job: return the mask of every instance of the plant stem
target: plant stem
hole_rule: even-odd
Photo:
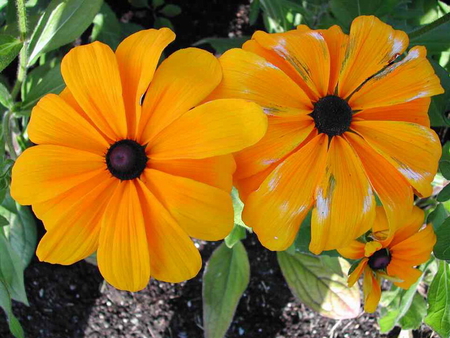
[[[28,42],[27,37],[27,21],[26,10],[24,0],[16,0],[17,11],[18,19],[18,24],[20,35],[23,45],[19,55],[19,63],[16,82],[11,93],[14,100],[17,96],[26,77],[27,69],[28,58],[27,53]]]
[[[424,34],[430,31],[435,29],[440,26],[450,21],[450,13],[447,13],[438,19],[432,22],[431,23],[417,29],[408,34],[410,39],[412,40],[419,37]]]
[[[14,147],[10,126],[10,121],[12,114],[11,110],[7,110],[4,115],[3,117],[2,124],[3,136],[5,140],[5,144],[6,144],[9,151],[9,156],[10,154],[11,159],[15,160],[17,159],[17,155]]]

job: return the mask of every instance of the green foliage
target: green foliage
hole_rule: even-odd
[[[245,228],[238,224],[235,224],[232,231],[231,232],[224,240],[225,243],[227,247],[231,248],[238,242],[246,238],[247,233]]]
[[[14,102],[11,95],[9,91],[3,83],[0,83],[0,104],[4,107],[8,109],[11,109],[14,103]]]
[[[430,213],[427,219],[427,223],[432,223],[433,227],[436,232],[449,215],[449,212],[448,212],[443,204],[438,204],[434,211]]]
[[[250,277],[250,266],[246,251],[241,242],[237,242],[231,249],[222,243],[213,253],[205,269],[203,277],[203,318],[204,334],[205,338],[223,338],[230,325],[240,298],[248,285]]]
[[[436,73],[440,80],[440,82],[445,91],[444,93],[433,97],[432,96],[429,112],[431,126],[450,126],[450,120],[445,116],[445,112],[450,105],[450,78],[448,72],[436,62],[430,59],[430,61]]]
[[[9,35],[2,34],[0,37],[0,72],[4,70],[18,55],[22,47],[23,43],[19,40]]]
[[[106,3],[104,3],[101,8],[99,12],[95,17],[93,21],[94,27],[93,25],[92,33],[90,39],[94,41],[98,40],[110,46],[114,50],[116,49],[122,39],[121,26],[119,21],[116,16],[116,15]]]
[[[0,307],[3,308],[6,313],[8,321],[9,328],[14,337],[19,338],[24,338],[24,332],[18,320],[14,315],[12,311],[12,307],[11,296],[8,288],[3,281],[0,281]]]
[[[447,218],[440,226],[436,231],[437,241],[434,247],[434,253],[437,258],[444,260],[450,260],[450,244],[449,246],[450,240],[450,218]]]

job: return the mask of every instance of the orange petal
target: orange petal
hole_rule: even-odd
[[[299,150],[291,155],[273,170],[257,190],[248,196],[243,212],[243,221],[254,230],[262,244],[270,250],[284,250],[290,246],[294,240],[302,221],[312,206],[314,199],[314,192],[324,173],[327,154],[328,137],[324,134],[320,134]]]
[[[232,202],[230,194],[220,189],[187,178],[175,176],[151,169],[147,169],[141,177],[141,179],[179,225],[189,236],[203,240],[214,241],[222,239],[230,233],[234,224],[234,215]]]
[[[153,169],[177,176],[189,178],[221,189],[230,193],[233,185],[232,176],[236,169],[236,165],[232,155],[224,155],[201,159],[191,159],[169,160],[158,160],[150,157],[146,167]]]
[[[426,57],[426,49],[422,46],[416,46],[410,50],[407,56],[402,60],[386,68],[386,69],[369,80],[350,98],[349,103],[353,110],[357,110],[394,105],[421,98],[440,94],[444,92],[439,79],[435,74],[434,70],[430,63]]]
[[[354,149],[358,155],[364,167],[367,176],[373,188],[380,199],[386,212],[391,233],[403,225],[403,223],[411,211],[413,204],[413,195],[412,190],[409,184],[404,178],[384,157],[379,154],[366,142],[359,135],[348,132],[343,135]]]
[[[108,142],[97,131],[93,126],[77,113],[74,109],[58,96],[53,94],[48,94],[40,100],[33,109],[30,122],[28,126],[28,133],[30,138],[34,143],[59,145],[95,153],[99,155],[104,155],[109,147]]]
[[[398,286],[404,289],[408,289],[419,279],[423,272],[419,270],[407,265],[403,265],[401,261],[397,261],[393,258],[387,267],[387,271],[388,275],[395,277],[403,281],[401,282],[394,282],[394,285]]]
[[[360,259],[364,257],[364,250],[365,246],[364,243],[360,242],[356,240],[354,240],[347,246],[342,248],[338,248],[337,250],[341,256],[345,258],[352,259],[357,260],[355,259]]]
[[[363,258],[359,263],[357,266],[349,276],[348,279],[348,286],[351,287],[356,283],[362,274],[368,262],[368,258]],[[339,251],[340,253],[340,248]]]
[[[347,49],[343,62],[342,68],[339,79],[338,92],[339,97],[346,98],[367,79],[377,73],[390,62],[403,53],[408,45],[409,41],[407,34],[403,31],[395,30],[390,26],[382,22],[377,18],[373,16],[359,16],[352,22]],[[391,92],[396,92],[391,86]]]
[[[162,28],[158,30],[153,29],[143,30],[131,35],[121,42],[116,51],[116,55],[121,77],[125,107],[127,112],[128,132],[128,137],[134,139],[136,135],[136,127],[139,122],[141,111],[140,100],[147,90],[153,77],[157,65],[164,48],[175,39],[175,35],[169,28]]]
[[[312,214],[310,251],[318,255],[324,250],[330,250],[347,246],[355,239],[369,230],[374,220],[376,202],[369,182],[366,176],[362,165],[358,157],[345,139],[339,136],[335,136],[331,140],[328,153],[326,173],[316,192],[316,204]]]
[[[221,83],[211,95],[208,99],[210,100],[218,98],[240,98],[256,102],[264,107],[291,107],[295,108],[313,110],[313,106],[309,98],[297,84],[278,68],[259,55],[239,49],[231,49],[223,54],[219,59],[223,70],[223,79]]]
[[[430,122],[428,112],[431,100],[428,96],[427,98],[421,98],[404,103],[383,107],[371,108],[363,110],[353,115],[353,119],[359,119],[375,121],[377,120],[388,121],[401,121],[419,124],[426,127],[430,127]]]
[[[376,241],[370,241],[365,244],[364,253],[365,257],[369,257],[373,255],[376,251],[378,251],[382,248],[382,244],[380,242]]]
[[[52,145],[39,145],[26,149],[17,160],[12,170],[11,196],[21,204],[28,205],[47,200],[57,196],[106,170],[104,161],[104,157],[88,152],[60,146]]]
[[[240,179],[251,176],[266,169],[270,165],[278,161],[301,144],[308,136],[314,128],[314,123],[312,118],[308,116],[298,116],[294,118],[282,118],[269,116],[268,121],[268,128],[264,137],[257,143],[253,146],[245,149],[235,155],[237,166],[236,179]]]
[[[228,154],[238,151],[254,144],[264,136],[267,128],[267,118],[257,104],[239,99],[222,99],[205,103],[190,110],[183,115],[162,131],[158,135],[149,146],[150,156],[159,160],[166,159],[198,159]]]
[[[383,247],[386,247],[391,240],[392,236],[391,237],[388,241],[385,241],[387,237],[389,234],[389,225],[385,210],[382,206],[377,206],[376,209],[376,214],[374,223],[372,227],[372,236],[377,240],[382,241],[383,245]]]
[[[379,283],[377,279],[371,269],[367,265],[364,272],[363,287],[363,291],[365,299],[364,310],[369,313],[375,312],[381,297],[381,288]]]
[[[435,132],[428,128],[412,123],[393,121],[359,121],[352,123],[351,128],[361,134],[367,142],[393,165],[397,169],[422,197],[426,197],[430,196],[432,192],[432,188],[431,184],[437,171],[438,163],[442,151],[439,139]]]
[[[101,220],[106,207],[119,181],[117,179],[104,177],[96,177],[97,183],[91,180],[78,186],[67,193],[40,204],[37,208],[32,207],[34,211],[39,210],[38,214],[42,215],[41,219],[44,223],[48,231],[44,236],[40,242],[36,253],[41,261],[66,265],[72,264],[87,257],[97,250]]]
[[[415,234],[421,229],[424,224],[425,214],[423,210],[416,206],[413,206],[412,211],[404,221],[403,226],[396,231],[395,234],[389,243],[390,247],[394,246],[399,243],[409,238]]]
[[[95,42],[90,44],[76,47],[71,50],[63,59],[61,66],[61,70],[64,80],[75,99],[83,110],[100,130],[110,138],[114,140],[126,138],[127,134],[127,125],[123,100],[121,80],[116,58],[113,52],[108,46],[99,42]]]
[[[97,256],[98,265],[101,273],[106,281],[118,289],[135,292],[143,289],[148,284],[150,277],[150,262],[146,228],[146,223],[151,222],[150,218],[144,219],[143,213],[143,209],[148,207],[145,201],[140,200],[136,186],[136,180],[131,181],[122,181],[118,186],[105,210],[102,221]]]
[[[197,105],[207,97],[220,82],[222,78],[222,73],[219,62],[211,53],[195,48],[188,48],[179,50],[163,61],[161,65],[157,70],[153,80],[146,95],[142,109],[142,118],[140,122],[139,138],[141,139],[141,144],[147,143],[162,130],[189,110]]]
[[[200,254],[187,234],[183,231],[170,214],[144,184],[138,180],[140,187],[140,195],[142,199],[147,204],[143,204],[143,209],[145,217],[148,221],[146,225],[147,232],[148,248],[150,255],[150,259],[152,275],[156,279],[167,282],[176,283],[195,277],[200,269],[202,264]]]

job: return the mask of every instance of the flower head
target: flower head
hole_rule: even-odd
[[[47,231],[36,250],[39,259],[52,263],[71,264],[84,258],[96,251],[99,269],[107,281],[117,288],[134,291],[144,288],[152,276],[162,281],[179,282],[195,276],[201,267],[201,257],[189,236],[207,240],[217,240],[226,236],[233,226],[233,212],[230,194],[235,163],[231,154],[258,141],[265,133],[267,119],[257,104],[238,99],[226,99],[200,104],[221,81],[222,75],[220,64],[212,54],[193,48],[179,50],[169,57],[155,70],[162,51],[175,37],[172,31],[164,29],[138,32],[123,41],[115,53],[107,46],[98,42],[72,49],[63,59],[61,69],[67,88],[59,95],[47,94],[33,109],[28,129],[30,139],[38,145],[27,149],[19,158],[13,168],[11,194],[19,203],[32,206],[35,213],[43,222]]]
[[[388,223],[385,211],[382,207],[377,207],[375,221],[371,240],[365,243],[354,240],[348,247],[337,250],[343,257],[351,259],[360,259],[359,263],[349,277],[348,282],[350,287],[354,285],[362,274],[364,274],[363,285],[366,312],[374,312],[379,302],[381,295],[380,280],[385,278],[393,281],[396,286],[407,289],[418,280],[423,272],[414,267],[425,262],[429,259],[436,241],[436,237],[432,226],[428,225],[422,229],[424,217],[424,213],[419,207],[413,207],[412,212],[401,227],[390,237],[385,238],[388,228]]]
[[[314,253],[342,247],[369,230],[375,216],[375,195],[381,200],[388,218],[391,232],[395,231],[411,211],[414,192],[421,196],[431,195],[431,182],[436,172],[441,149],[437,135],[429,128],[428,108],[431,96],[444,92],[426,55],[426,49],[420,46],[413,47],[403,59],[398,58],[408,47],[408,36],[372,16],[360,16],[353,21],[349,35],[344,34],[339,27],[334,26],[326,30],[311,30],[304,25],[290,32],[271,34],[259,31],[242,48],[228,51],[220,59],[224,72],[223,81],[209,98],[244,98],[259,103],[268,115],[269,125],[267,133],[259,143],[236,154],[237,167],[235,181],[244,202],[243,221],[254,229],[262,244],[272,250],[283,250],[291,245],[305,216],[312,208],[312,236],[310,250]]]

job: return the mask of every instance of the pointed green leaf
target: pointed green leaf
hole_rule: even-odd
[[[0,34],[0,72],[4,70],[18,55],[22,47],[22,42],[10,35]]]
[[[445,112],[449,106],[450,96],[450,80],[449,73],[442,67],[438,63],[433,60],[429,59],[430,62],[434,69],[437,76],[439,77],[441,85],[445,90],[442,94],[432,97],[430,106],[429,111],[430,122],[431,126],[450,126],[450,121],[445,114]]]
[[[421,325],[424,317],[425,317],[427,310],[427,304],[424,298],[420,294],[416,292],[413,299],[412,303],[409,309],[404,316],[400,319],[399,323],[403,330],[414,330],[418,329]]]
[[[0,82],[0,104],[4,106],[6,108],[11,110],[14,103],[14,102],[9,91],[4,84]]]
[[[232,248],[236,243],[246,238],[246,229],[238,224],[235,224],[233,229],[231,232],[224,240],[225,243],[228,248]]]
[[[18,320],[14,315],[12,311],[12,306],[11,297],[7,287],[1,280],[0,283],[0,307],[2,307],[6,313],[8,321],[9,328],[14,337],[19,338],[24,338],[24,332]]]
[[[437,242],[434,247],[434,255],[439,259],[446,260],[450,260],[450,245],[449,247],[450,239],[450,218],[447,218],[442,224],[436,231]]]
[[[170,4],[166,4],[159,12],[166,16],[171,18],[179,15],[182,11],[180,7],[176,5]]]
[[[115,14],[109,6],[105,2],[101,8],[99,13],[95,17],[93,21],[94,25],[92,31],[91,38],[92,42],[97,40],[105,43],[111,47],[114,51],[116,49],[122,39],[121,36],[121,28],[120,23]]]

